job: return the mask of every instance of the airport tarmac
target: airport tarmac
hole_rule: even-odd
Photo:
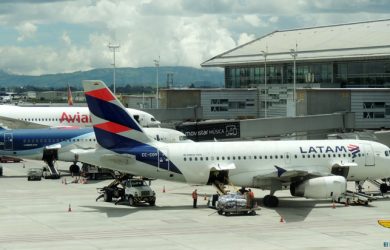
[[[262,207],[256,216],[219,216],[214,209],[207,208],[204,194],[210,195],[216,192],[211,186],[195,186],[158,180],[152,182],[152,188],[156,191],[157,197],[156,207],[143,206],[133,207],[95,200],[98,195],[96,189],[109,184],[112,180],[90,181],[86,184],[62,184],[65,177],[69,183],[71,176],[64,177],[60,180],[27,181],[26,176],[27,169],[31,167],[41,167],[44,163],[32,161],[3,164],[4,176],[0,177],[0,249],[86,249],[181,249],[293,249],[381,249],[390,247],[390,230],[379,225],[377,219],[390,219],[390,199],[381,199],[373,202],[368,206],[346,206],[337,203],[334,209],[330,200],[317,201],[291,197],[288,190],[275,193],[280,199],[280,205],[276,210]],[[199,208],[193,210],[191,194],[196,187],[200,195],[198,202]],[[255,197],[262,198],[267,192],[255,189]],[[61,164],[60,168],[68,169],[68,164]],[[67,211],[71,205],[71,212]]]

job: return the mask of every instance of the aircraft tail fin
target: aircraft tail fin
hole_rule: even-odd
[[[86,100],[91,113],[93,126],[98,143],[104,148],[112,150],[128,147],[133,147],[150,143],[152,140],[144,132],[142,128],[126,110],[124,106],[119,101],[109,89],[104,82],[97,80],[84,80],[83,84]]]

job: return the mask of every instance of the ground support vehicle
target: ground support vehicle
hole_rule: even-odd
[[[38,180],[40,181],[42,177],[43,173],[42,168],[30,168],[27,172],[27,180],[29,181],[34,180]]]
[[[118,177],[119,173],[115,171],[108,169],[102,168],[88,164],[83,163],[80,175],[91,180],[104,179],[110,178],[114,178]]]
[[[156,201],[156,197],[155,193],[145,181],[141,178],[133,178],[125,175],[115,180],[109,185],[105,187],[97,189],[100,194],[97,198],[96,201],[103,197],[105,202],[110,202],[114,199],[116,205],[120,202],[125,202],[132,207],[141,203],[147,203],[151,206],[154,206]]]
[[[342,196],[337,198],[337,202],[339,203],[343,203],[346,205],[367,205],[374,200],[376,200],[376,198],[370,195],[366,195],[368,194],[354,192],[347,190],[345,194]]]
[[[244,196],[240,194],[229,194],[221,196],[220,196],[218,200],[217,209],[219,215],[223,215],[223,214],[227,216],[235,214],[236,215],[256,215],[256,210],[259,210],[260,208],[256,206],[252,207],[248,206],[248,203]]]

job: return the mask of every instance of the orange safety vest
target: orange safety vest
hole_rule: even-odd
[[[197,191],[196,193],[195,190],[192,194],[192,198],[195,199],[199,198],[198,197]]]

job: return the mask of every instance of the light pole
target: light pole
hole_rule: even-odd
[[[158,110],[159,106],[159,72],[160,56],[157,61],[157,59],[155,60],[154,61],[156,69],[156,107]]]
[[[121,45],[114,45],[110,43],[109,42],[108,48],[113,51],[113,65],[112,63],[113,67],[113,91],[115,96],[116,92],[116,73],[115,75],[116,67],[116,59],[115,54],[116,56],[116,50],[118,50],[120,46]]]
[[[267,55],[268,55],[266,51],[261,51],[262,53],[263,58],[264,56],[264,86],[265,84],[264,97],[265,106],[264,115],[266,119],[267,117],[267,97],[268,93],[267,88],[267,64],[266,66],[267,60]]]
[[[297,51],[294,49],[290,49],[290,53],[293,58],[293,96],[294,112],[294,117],[296,114],[295,110],[296,108],[296,63]]]

